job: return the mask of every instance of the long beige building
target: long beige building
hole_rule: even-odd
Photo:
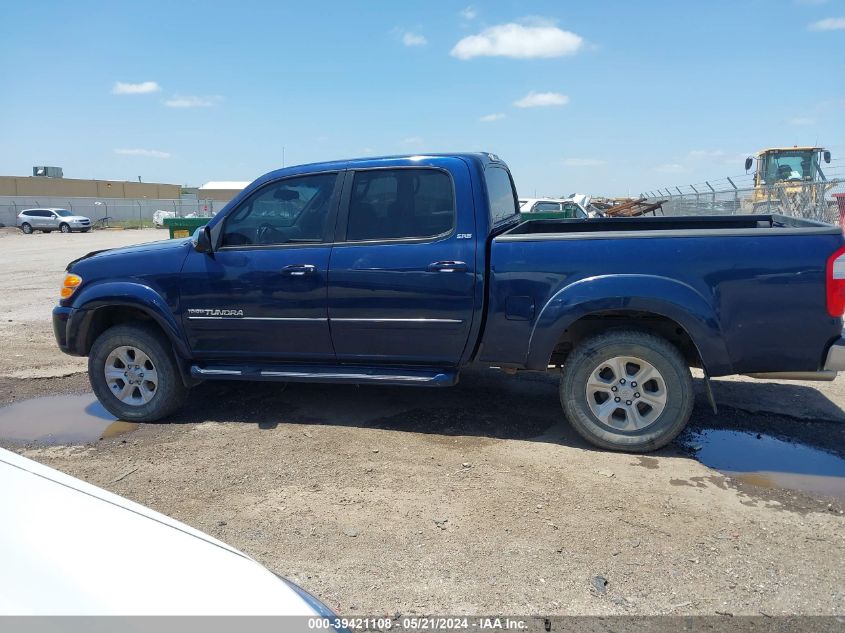
[[[0,196],[35,197],[39,196],[120,198],[137,199],[145,198],[154,199],[180,199],[182,185],[125,181],[96,180],[38,177],[0,176]]]

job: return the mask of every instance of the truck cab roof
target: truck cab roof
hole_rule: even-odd
[[[464,153],[427,153],[388,155],[372,157],[363,157],[323,162],[310,163],[277,169],[267,173],[255,182],[274,179],[288,175],[321,171],[330,171],[344,169],[361,169],[406,164],[411,165],[425,162],[430,159],[447,158],[457,158],[479,165],[482,169],[491,163],[505,164],[496,154],[485,152],[466,152]]]

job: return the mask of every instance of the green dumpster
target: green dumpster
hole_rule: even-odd
[[[205,217],[174,217],[163,219],[163,223],[169,230],[170,239],[190,237],[196,229],[208,223],[211,218]]]

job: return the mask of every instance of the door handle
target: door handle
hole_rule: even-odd
[[[467,266],[465,262],[447,260],[449,261],[442,261],[434,262],[428,265],[427,270],[430,272],[467,272]]]
[[[308,264],[292,264],[284,267],[281,271],[282,275],[293,276],[304,276],[312,274],[316,272],[318,268],[314,265]]]

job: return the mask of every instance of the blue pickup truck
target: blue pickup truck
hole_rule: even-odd
[[[91,385],[104,407],[123,420],[153,421],[176,412],[191,386],[202,380],[245,380],[407,385],[437,387],[457,384],[462,367],[491,366],[507,372],[559,370],[562,411],[580,434],[599,447],[636,452],[652,450],[668,444],[688,422],[694,398],[690,367],[702,367],[706,377],[737,374],[798,379],[831,379],[845,364],[842,317],[845,306],[845,244],[840,228],[796,218],[766,215],[520,221],[516,192],[507,165],[493,154],[450,154],[359,159],[291,167],[267,173],[249,186],[192,237],[92,253],[70,263],[53,320],[59,347],[68,354],[88,356]]]

